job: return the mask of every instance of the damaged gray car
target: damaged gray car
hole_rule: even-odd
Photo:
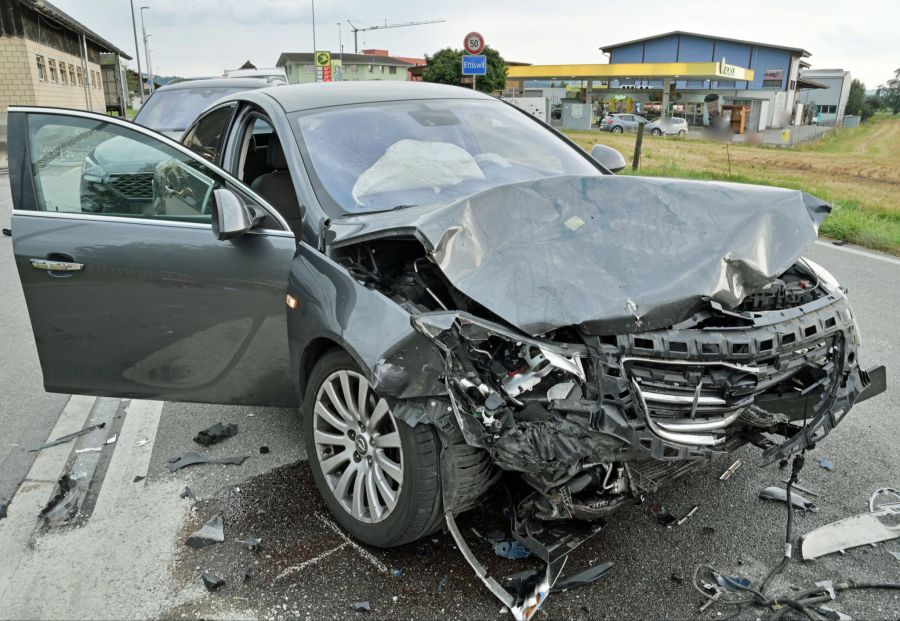
[[[560,575],[568,551],[598,530],[611,513],[727,452],[751,442],[769,463],[810,447],[832,430],[855,404],[884,390],[884,369],[861,367],[859,333],[845,293],[828,271],[803,257],[831,207],[808,194],[777,188],[612,175],[625,161],[603,146],[588,154],[557,132],[507,104],[470,90],[430,84],[378,82],[288,86],[233,94],[201,114],[179,143],[128,123],[83,112],[11,107],[9,129],[14,248],[48,390],[140,398],[302,407],[307,454],[316,483],[335,518],[359,540],[381,547],[411,542],[447,524],[483,581],[522,618],[531,615]],[[510,492],[513,535],[548,563],[547,573],[527,599],[514,599],[484,572],[457,531],[453,518],[502,487]],[[132,141],[141,170],[108,172],[79,158],[113,136]]]

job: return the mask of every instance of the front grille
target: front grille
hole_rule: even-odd
[[[153,173],[134,173],[132,174],[115,174],[110,176],[109,181],[109,186],[128,200],[150,200],[153,196]]]

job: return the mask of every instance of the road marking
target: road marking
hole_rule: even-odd
[[[298,572],[308,566],[316,563],[338,551],[348,546],[349,542],[345,541],[339,545],[297,565],[289,567],[277,575],[274,580],[274,583],[282,579]]]
[[[93,515],[113,515],[117,513],[122,496],[134,494],[134,479],[137,475],[146,477],[164,403],[159,401],[132,400],[125,409],[126,414],[110,463],[103,480],[94,510]],[[143,438],[150,441],[139,446],[134,446]]]
[[[388,573],[388,568],[378,559],[372,554],[350,539],[348,535],[336,524],[321,514],[317,514],[317,518],[327,527],[334,532],[348,544],[358,552],[360,556],[367,560],[379,571],[386,574]]]
[[[0,522],[0,548],[3,552],[4,561],[0,570],[0,602],[6,599],[3,595],[11,585],[15,573],[29,548],[29,543],[37,523],[39,513],[48,503],[75,444],[71,442],[42,450],[36,459],[19,489],[11,500],[8,511],[8,517]],[[97,398],[75,395],[70,398],[46,441],[83,429]]]
[[[836,250],[853,254],[897,265],[900,265],[900,259],[888,256],[876,254],[856,249],[857,248],[836,245],[830,242],[820,240],[816,240],[815,244],[824,247],[831,248]]]

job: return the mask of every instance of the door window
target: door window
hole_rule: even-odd
[[[214,189],[225,187],[225,181],[212,169],[189,155],[162,143],[159,139],[144,135],[136,131],[94,119],[53,115],[33,114],[28,117],[32,174],[34,180],[35,210],[105,215],[207,223],[211,222],[211,198]]]
[[[191,129],[187,132],[182,140],[183,144],[202,157],[217,164],[227,128],[236,106],[232,105],[219,108],[210,112],[198,120]]]

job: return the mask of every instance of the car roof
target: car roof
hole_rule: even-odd
[[[155,91],[203,88],[229,88],[242,87],[246,89],[254,89],[267,87],[272,85],[263,77],[245,77],[243,78],[202,78],[182,80],[159,87]]]
[[[333,106],[389,101],[433,99],[465,99],[494,100],[492,96],[467,88],[431,83],[407,81],[345,81],[335,82],[286,85],[270,87],[261,91],[279,103],[286,112],[293,112]]]

